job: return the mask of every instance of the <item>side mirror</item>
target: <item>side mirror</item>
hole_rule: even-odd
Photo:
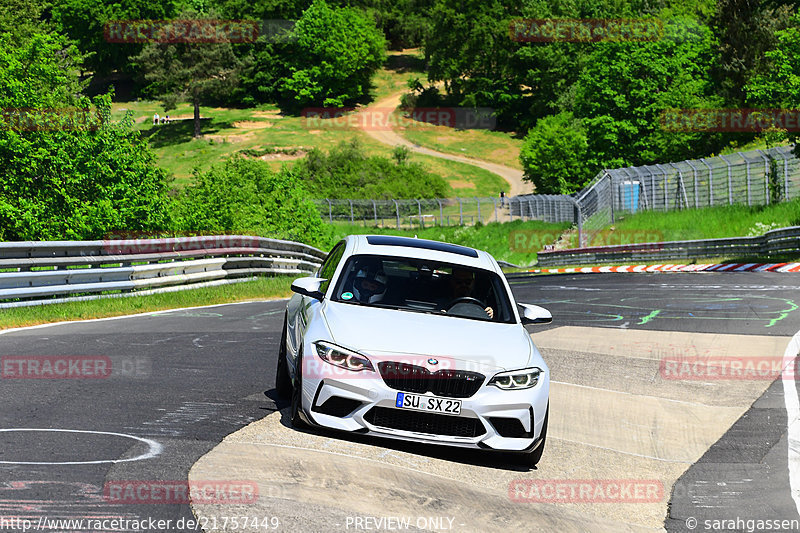
[[[523,325],[530,324],[544,324],[552,322],[552,314],[546,309],[536,305],[520,303],[518,304],[522,309],[522,313],[521,320]]]
[[[311,277],[303,277],[305,278],[300,278],[294,281],[291,286],[291,290],[296,293],[316,299],[320,301],[324,299],[324,295],[320,290],[321,284],[327,280],[323,278]]]

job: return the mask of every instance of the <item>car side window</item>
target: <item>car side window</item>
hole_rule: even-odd
[[[319,270],[318,277],[328,280],[321,284],[320,290],[323,294],[327,292],[329,285],[338,265],[342,258],[345,248],[344,242],[341,242],[332,250]]]

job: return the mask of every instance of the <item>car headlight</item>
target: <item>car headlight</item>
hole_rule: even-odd
[[[327,342],[322,341],[318,341],[314,343],[319,357],[328,363],[351,371],[374,370],[372,364],[368,358],[351,350],[337,346]]]
[[[532,388],[537,385],[542,370],[538,368],[529,368],[520,370],[498,373],[489,381],[488,385],[493,385],[503,390],[516,390]]]

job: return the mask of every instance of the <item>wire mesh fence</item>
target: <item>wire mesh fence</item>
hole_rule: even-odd
[[[396,199],[383,200],[329,199],[314,200],[323,218],[331,222],[345,222],[402,228],[458,225],[519,220],[541,220],[547,222],[573,222],[577,227],[580,236],[586,230],[596,230],[613,223],[619,215],[647,210],[666,211],[681,209],[740,204],[755,206],[786,201],[800,196],[800,163],[792,153],[793,145],[680,162],[603,170],[584,190],[572,195],[550,195],[534,194],[503,198],[476,197],[468,198],[404,200]]]

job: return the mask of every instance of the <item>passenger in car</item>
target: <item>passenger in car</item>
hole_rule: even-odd
[[[469,297],[481,300],[474,295],[475,282],[475,275],[473,271],[460,268],[453,268],[452,273],[448,281],[451,294],[449,301],[447,303],[459,298]],[[490,306],[486,306],[484,310],[490,318],[494,318],[494,309]]]

